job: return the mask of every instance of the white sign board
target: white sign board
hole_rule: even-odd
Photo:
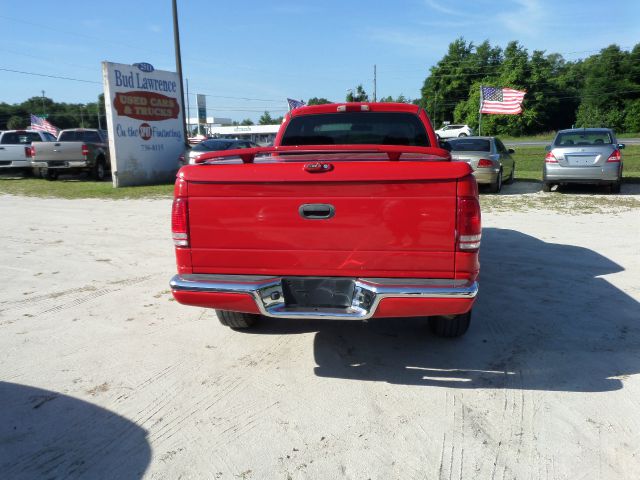
[[[183,105],[179,79],[175,72],[153,70],[152,66],[146,63],[131,65],[103,62],[103,78],[112,173],[114,187],[151,184],[172,181],[178,168],[178,157],[184,151],[185,143],[183,136],[182,110]]]

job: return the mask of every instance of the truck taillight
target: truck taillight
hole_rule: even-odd
[[[481,229],[481,214],[479,200],[475,197],[459,197],[458,201],[457,216],[457,249],[461,251],[474,252],[478,250],[480,246],[482,230]]]
[[[188,222],[188,203],[187,198],[182,197],[174,198],[172,209],[172,235],[175,247],[189,247]]]
[[[551,151],[550,151],[546,154],[545,159],[545,163],[558,163],[558,161]]]
[[[27,158],[31,158],[33,156],[32,153],[32,147],[28,146],[25,146],[25,157]]]
[[[616,149],[608,158],[607,161],[607,163],[620,163],[621,161],[621,156],[620,151]]]
[[[88,146],[83,144],[81,148],[82,150],[82,155],[86,157],[89,155],[89,151]]]
[[[487,168],[492,167],[493,163],[491,160],[487,159],[480,159],[478,162],[478,168]]]

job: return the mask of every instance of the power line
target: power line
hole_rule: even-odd
[[[70,77],[66,77],[39,73],[16,70],[0,67],[0,71],[4,71],[28,75],[44,77],[59,79],[74,81],[85,83],[98,84],[102,85],[102,82],[94,81],[83,79],[79,79]]]

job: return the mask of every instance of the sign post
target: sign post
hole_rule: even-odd
[[[175,72],[161,71],[155,70],[150,64],[144,63],[131,65],[103,62],[103,78],[112,174],[114,187],[155,184],[172,181],[178,168],[178,156],[182,153],[185,143],[182,117],[183,105],[179,79]]]
[[[201,129],[202,125],[206,124],[207,122],[206,96],[202,94],[197,94],[197,99],[198,121],[198,134],[204,134],[204,128]]]

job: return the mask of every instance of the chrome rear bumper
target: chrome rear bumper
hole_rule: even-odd
[[[318,308],[312,307],[300,308],[286,307],[281,277],[230,275],[193,274],[175,275],[170,282],[171,290],[207,293],[236,293],[252,295],[261,314],[266,316],[291,318],[352,319],[365,320],[373,317],[381,300],[385,298],[403,298],[472,299],[477,295],[478,285],[476,281],[439,279],[353,278],[354,286],[352,305],[347,308]]]

